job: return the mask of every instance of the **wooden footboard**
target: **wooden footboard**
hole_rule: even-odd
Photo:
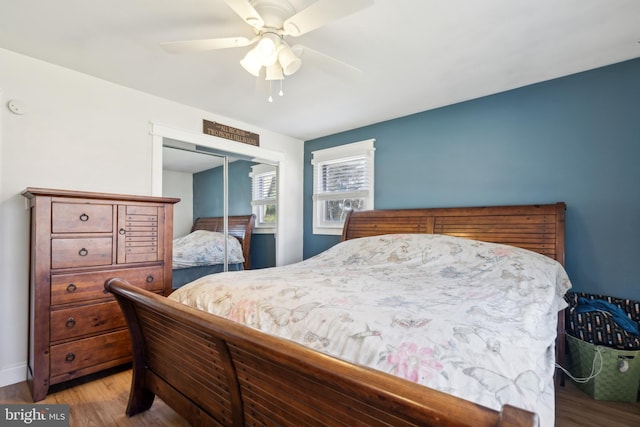
[[[348,363],[289,341],[266,334],[217,316],[191,308],[135,287],[120,279],[111,279],[104,287],[115,295],[125,315],[132,339],[134,358],[132,388],[126,413],[130,416],[150,408],[156,394],[192,424],[233,426],[252,425],[321,425],[370,426],[379,425],[402,426],[537,426],[537,416],[530,412],[507,405],[499,412],[382,372]]]

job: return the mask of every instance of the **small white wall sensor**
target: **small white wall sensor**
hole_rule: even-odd
[[[22,102],[18,100],[12,99],[13,100],[9,100],[7,106],[11,112],[17,115],[22,115],[26,113],[26,107]]]

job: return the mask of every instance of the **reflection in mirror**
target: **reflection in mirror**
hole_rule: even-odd
[[[277,225],[277,198],[278,178],[277,167],[273,165],[252,162],[249,175],[251,180],[251,197],[252,213],[256,216],[252,247],[252,264],[252,268],[259,268],[272,267],[276,265],[276,246],[275,237]]]
[[[166,139],[163,148],[163,196],[179,197],[182,201],[175,206],[174,215],[174,237],[182,238],[190,234],[192,225],[197,218],[225,217],[225,183],[227,187],[226,197],[227,203],[226,208],[228,216],[240,216],[262,213],[262,221],[269,221],[275,209],[275,190],[277,188],[276,167],[271,165],[259,164],[251,160],[227,155],[208,148]],[[275,266],[275,224],[261,223],[259,227],[255,227],[250,242],[250,252],[249,256],[251,269]],[[271,180],[263,179],[272,186],[270,195],[274,198],[266,201],[267,205],[258,204],[252,205],[256,172],[271,171],[272,176]],[[174,270],[174,287],[196,279],[200,273],[196,272],[184,278],[180,278],[185,272]],[[243,268],[242,263],[233,262],[234,251],[227,248],[225,260],[228,260],[227,269],[232,271]],[[228,162],[225,174],[225,158]]]
[[[276,227],[277,197],[277,169],[274,165],[252,163],[250,175],[252,193],[251,201],[253,212],[256,216],[256,226],[266,232],[269,231],[273,233]]]

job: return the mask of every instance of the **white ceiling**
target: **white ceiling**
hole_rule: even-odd
[[[76,0],[0,0],[0,47],[40,59],[139,90],[305,140],[334,133],[635,58],[640,57],[640,0],[375,0],[375,5],[297,38],[286,39],[291,44],[302,44],[363,70],[358,79],[349,78],[304,58],[301,70],[284,80],[284,96],[268,104],[264,85],[238,65],[248,47],[183,54],[168,54],[160,46],[160,42],[234,36],[253,37],[252,30],[221,0],[120,0],[98,1]],[[289,0],[298,11],[315,0]]]

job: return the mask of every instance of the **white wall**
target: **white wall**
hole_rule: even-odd
[[[0,285],[2,292],[0,307],[0,387],[26,379],[28,299],[28,212],[21,192],[28,186],[114,193],[152,195],[152,138],[149,133],[151,121],[191,132],[201,132],[202,120],[220,121],[260,134],[261,147],[285,153],[283,164],[286,169],[287,197],[285,202],[290,239],[283,257],[288,263],[302,259],[302,192],[303,142],[243,123],[133,90],[47,63],[0,49],[0,141]],[[23,103],[27,111],[25,115],[14,115],[6,106],[9,99],[17,99]]]
[[[163,181],[162,196],[167,197],[179,198],[182,200],[174,206],[174,226],[173,231],[174,237],[181,237],[187,235],[191,230],[193,223],[193,173],[163,170]]]

